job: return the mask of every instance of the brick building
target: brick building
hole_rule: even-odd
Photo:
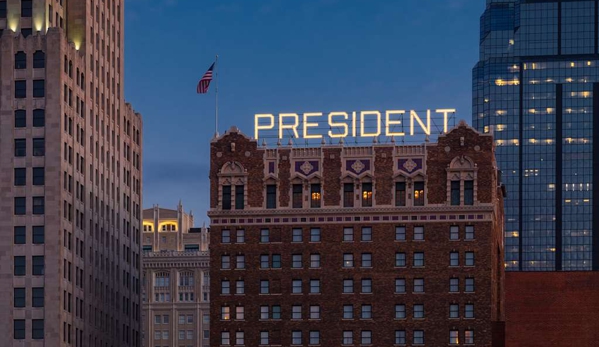
[[[458,126],[439,138],[438,142],[414,146],[397,146],[393,143],[361,147],[334,145],[316,148],[260,147],[234,127],[211,143],[211,269],[211,346],[313,346],[393,346],[436,346],[453,345],[503,346],[503,194],[497,173],[492,136],[480,134],[462,122]]]

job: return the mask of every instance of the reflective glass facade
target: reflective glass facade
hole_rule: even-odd
[[[494,132],[497,148],[497,159],[507,191],[505,210],[506,269],[514,271],[554,271],[599,270],[599,189],[593,190],[593,179],[599,180],[599,169],[593,167],[594,160],[599,160],[599,141],[593,142],[595,135],[599,137],[599,108],[599,24],[598,19],[599,1],[545,0],[487,0],[487,7],[481,18],[480,60],[473,70],[473,124],[480,132]]]

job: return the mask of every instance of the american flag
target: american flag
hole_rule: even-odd
[[[197,86],[197,92],[198,94],[202,94],[207,93],[211,80],[212,82],[213,70],[215,63],[213,63],[204,75],[199,82]]]

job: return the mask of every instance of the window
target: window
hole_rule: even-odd
[[[372,319],[372,306],[370,305],[362,305],[361,308],[361,319]]]
[[[464,205],[473,205],[474,201],[474,181],[472,180],[467,180],[465,181],[464,182]]]
[[[267,185],[266,188],[266,208],[271,209],[273,209],[277,207],[276,196],[276,185]]]
[[[457,252],[450,252],[450,262],[449,266],[459,266],[459,253]]]
[[[269,286],[269,280],[261,280],[260,283],[260,294],[268,294],[270,293]]]
[[[420,319],[424,318],[424,305],[422,304],[414,304],[413,309],[413,317],[416,319]]]
[[[459,278],[450,278],[450,292],[459,292]]]
[[[226,332],[221,332],[221,345],[230,345],[230,332],[228,332],[224,331]]]
[[[231,186],[229,185],[226,185],[222,186],[222,209],[225,210],[230,210],[231,208]]]
[[[466,304],[465,307],[465,312],[464,317],[467,318],[474,318],[474,304]]]
[[[406,265],[406,254],[402,252],[400,253],[396,253],[395,256],[395,267],[405,267]]]
[[[260,242],[263,243],[269,243],[270,241],[270,234],[269,229],[261,229],[260,234]]]
[[[302,343],[302,333],[301,331],[293,330],[291,336],[291,344],[294,345],[301,345]]]
[[[311,208],[320,208],[321,206],[321,188],[320,184],[311,184],[310,190],[311,194]]]
[[[318,305],[311,305],[310,308],[309,315],[309,319],[319,319],[321,318],[320,311],[320,306]]]
[[[452,345],[458,345],[459,343],[459,335],[458,337],[459,332],[456,330],[451,330],[449,333],[449,344]]]
[[[396,330],[395,333],[395,344],[398,345],[405,345],[406,343],[406,334],[405,330]]]
[[[354,232],[353,228],[344,228],[343,233],[343,241],[346,242],[353,242],[354,240]]]
[[[33,68],[45,68],[45,53],[42,51],[36,51],[34,52],[33,61]]]
[[[302,263],[302,254],[293,254],[292,257],[292,268],[302,268],[303,264]]]
[[[416,241],[424,241],[424,227],[420,226],[415,226],[414,229],[413,240]]]
[[[225,255],[221,256],[221,269],[230,269],[230,256],[228,255]]]
[[[310,267],[313,268],[320,268],[320,254],[311,254],[310,257]]]
[[[13,334],[14,339],[25,339],[25,320],[21,319],[15,319],[13,322],[14,327]]]
[[[236,185],[235,188],[235,209],[239,210],[243,210],[244,208],[244,185]]]
[[[15,81],[15,98],[26,98],[26,81],[22,80],[19,80]]]
[[[270,265],[270,262],[269,255],[261,255],[260,258],[260,268],[263,269],[268,269]]]
[[[372,191],[372,183],[362,183],[362,207],[371,207],[372,205],[372,196],[373,192]]]
[[[21,128],[26,127],[27,122],[26,121],[26,111],[24,110],[15,110],[14,114],[15,120],[15,128]]]
[[[0,2],[0,18],[6,18],[7,14],[7,1],[5,0],[1,1]]]
[[[406,282],[405,278],[399,278],[395,279],[395,293],[398,294],[405,293],[406,291]]]
[[[368,268],[372,267],[372,253],[362,253],[361,258],[362,256],[361,262],[361,266],[364,267],[368,267]]]
[[[451,181],[451,186],[450,184],[451,190],[450,195],[451,201],[451,205],[455,206],[460,205],[460,187],[461,181]]]
[[[24,226],[15,226],[14,229],[14,244],[25,244],[26,242],[26,227]]]
[[[414,330],[413,334],[413,344],[424,344],[424,331],[420,330]]]
[[[414,182],[414,206],[424,206],[424,199],[425,195],[424,186],[424,182],[420,181],[421,182]]]
[[[372,279],[362,279],[361,283],[362,285],[361,293],[367,293],[365,294],[372,293]]]
[[[45,95],[45,80],[34,80],[33,83],[33,97],[44,97]]]
[[[474,331],[472,330],[465,330],[465,334],[464,343],[467,344],[474,344]]]
[[[319,294],[320,292],[320,280],[314,279],[312,280],[310,280],[310,289],[309,293],[314,294]]]
[[[459,305],[457,304],[450,304],[449,311],[449,318],[459,318]]]
[[[245,288],[244,284],[245,284],[244,280],[237,280],[236,283],[236,294],[244,294],[245,292]]]
[[[245,269],[245,256],[243,255],[237,255],[236,258],[236,269]]]
[[[414,293],[423,293],[424,291],[424,279],[420,278],[415,278],[414,281]]]
[[[398,304],[396,305],[395,306],[395,319],[405,319],[406,317],[406,309],[404,304]]]
[[[292,242],[303,242],[303,230],[300,228],[296,228],[292,229]]]
[[[230,281],[228,280],[222,280],[221,283],[221,294],[230,294]]]
[[[245,243],[245,231],[243,229],[239,229],[237,230],[236,231],[236,242],[239,243]]]
[[[459,240],[459,227],[457,226],[451,226],[450,229],[450,240]]]
[[[372,228],[370,227],[362,227],[361,232],[361,241],[365,242],[369,242],[372,241]]]
[[[395,205],[399,207],[402,206],[406,206],[406,186],[405,182],[396,182],[395,191]]]
[[[303,185],[301,184],[293,184],[292,189],[292,207],[295,208],[302,208],[303,206]]]
[[[353,331],[343,331],[343,335],[342,342],[343,345],[352,345],[353,343]]]
[[[162,322],[162,316],[160,315],[155,315],[155,324],[161,324]],[[184,323],[184,320],[183,322],[179,321],[181,322],[179,323]],[[183,318],[185,317],[181,315],[180,317],[184,317]]]
[[[474,226],[466,226],[465,229],[465,239],[468,240],[474,240],[475,236]]]
[[[344,207],[354,207],[354,184],[352,183],[344,183],[343,188],[343,199]]]
[[[33,210],[33,214],[36,215],[40,215],[44,214],[45,206],[45,204],[44,197],[33,197],[32,200]]]
[[[244,332],[242,331],[237,331],[236,334],[236,339],[235,344],[238,345],[244,345],[245,343],[244,336]]]
[[[279,254],[273,254],[272,257],[272,268],[281,268],[281,255]]]
[[[321,232],[320,228],[312,228],[310,231],[310,242],[321,242]]]
[[[354,292],[353,285],[353,279],[344,279],[343,282],[343,293],[352,293]]]
[[[368,345],[372,344],[372,331],[368,331],[365,330],[361,331],[361,344],[364,345]]]
[[[424,253],[422,252],[414,252],[413,265],[415,267],[422,267],[425,265],[424,258]]]
[[[26,198],[24,197],[15,197],[14,200],[14,214],[17,215],[25,215],[26,213]]]
[[[281,318],[281,306],[279,305],[273,305],[272,308],[272,319],[276,320],[280,320]]]
[[[33,185],[38,186],[44,185],[45,183],[45,171],[44,167],[34,167],[32,171],[33,177]]]
[[[21,3],[21,17],[32,17],[32,0],[22,0]]]
[[[26,156],[26,140],[24,139],[15,139],[14,142],[14,153],[15,157],[22,157]]]
[[[349,253],[345,253],[347,254],[343,254],[343,267],[348,268],[350,268],[354,266],[354,263],[353,254]]]
[[[261,331],[260,334],[260,345],[268,345],[269,343],[269,332],[267,331]]]
[[[227,229],[223,230],[222,229],[221,236],[221,243],[230,243],[231,241],[231,239],[230,230],[225,230]]]
[[[465,265],[468,266],[474,266],[475,264],[475,257],[474,252],[468,251],[469,252],[465,252]]]
[[[221,320],[227,321],[230,320],[230,307],[228,306],[222,306],[221,309]]]
[[[45,228],[42,224],[42,226],[33,226],[32,229],[32,240],[33,244],[44,244],[45,240]]]
[[[32,288],[32,307],[44,307],[44,288],[42,287],[36,287]]]
[[[469,292],[470,293],[475,291],[475,279],[473,278],[466,278],[465,281],[465,292]]]
[[[33,110],[33,126],[36,127],[44,127],[45,125],[45,110],[43,109],[37,109]]]
[[[25,52],[21,51],[20,51],[15,54],[15,69],[26,69],[26,65],[27,57]]]
[[[25,307],[26,303],[26,289],[24,288],[14,288],[13,293],[14,298],[13,299],[15,308],[21,308]]]
[[[309,334],[309,344],[312,345],[319,345],[320,343],[320,331],[310,331]]]
[[[35,275],[44,275],[44,256],[33,256],[32,259],[32,274]]]
[[[33,156],[44,156],[45,154],[45,139],[43,138],[34,138],[33,141]]]
[[[292,312],[291,319],[302,319],[302,306],[298,305],[293,305],[292,308]]]
[[[352,319],[354,318],[354,314],[353,305],[344,305],[343,308],[343,319]]]
[[[14,171],[14,185],[17,186],[22,186],[26,185],[26,168],[15,168]]]
[[[405,226],[399,226],[395,228],[395,240],[398,241],[405,241],[406,239],[406,230]]]

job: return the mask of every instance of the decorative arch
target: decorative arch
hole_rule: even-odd
[[[219,207],[222,209],[231,209],[233,206],[236,209],[244,209],[246,205],[247,187],[247,181],[248,173],[241,163],[235,161],[231,161],[224,164],[219,171],[218,175],[219,186],[218,184]]]
[[[447,202],[452,205],[474,205],[477,200],[477,175],[478,167],[472,158],[465,156],[456,156],[447,167]]]
[[[166,272],[156,272],[154,276],[154,287],[169,287],[170,285],[170,273]]]
[[[179,273],[179,286],[195,286],[194,275],[193,271],[185,270],[180,272]]]

